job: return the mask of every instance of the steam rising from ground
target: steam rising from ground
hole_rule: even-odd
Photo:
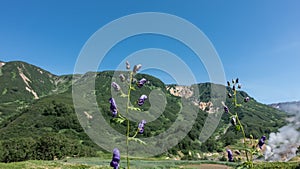
[[[269,139],[267,143],[265,154],[265,159],[268,161],[287,161],[296,156],[296,152],[297,148],[300,144],[300,102],[293,102],[289,103],[285,103],[281,104],[273,105],[272,106],[285,111],[289,114],[287,115],[292,115],[292,117],[288,118],[289,124],[279,129],[280,130],[276,133],[271,133]]]

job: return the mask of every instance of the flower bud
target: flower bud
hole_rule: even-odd
[[[224,106],[224,112],[227,113],[229,112],[229,110],[227,106]]]
[[[144,131],[144,125],[147,123],[145,122],[147,121],[143,120],[139,123],[138,127],[139,133],[143,133]]]
[[[113,167],[115,168],[113,169],[118,169],[119,165],[120,157],[120,153],[118,149],[116,147],[113,151],[113,155],[112,160],[110,163],[110,166]]]
[[[233,155],[231,150],[229,149],[227,149],[228,157],[229,162],[233,162],[234,160],[233,159]]]
[[[236,119],[237,118],[233,117],[231,119],[231,124],[234,126],[236,126]]]
[[[229,81],[227,81],[227,86],[230,87],[231,85]]]
[[[127,60],[126,63],[126,69],[130,70],[128,69],[130,69],[130,64]]]
[[[138,100],[137,104],[140,106],[142,106],[147,98],[147,96],[146,95],[142,95]]]
[[[111,86],[113,87],[115,91],[120,91],[121,88],[120,87],[116,82],[112,82]]]
[[[248,97],[244,98],[244,102],[248,102],[250,99],[251,98]]]
[[[124,82],[126,79],[124,75],[122,74],[120,74],[119,77],[122,82]]]
[[[228,97],[231,98],[232,98],[232,94],[230,93],[228,93]]]
[[[141,69],[142,65],[140,64],[136,65],[135,64],[133,71],[135,73],[139,71]]]
[[[138,87],[140,88],[148,81],[144,78],[142,78],[137,84]]]
[[[114,118],[117,114],[117,106],[115,102],[114,98],[110,98],[109,101],[110,105],[111,103],[110,108],[111,113],[112,111],[112,115]]]
[[[258,145],[261,150],[263,145],[264,145],[266,138],[266,136],[262,136],[260,140],[259,141]]]

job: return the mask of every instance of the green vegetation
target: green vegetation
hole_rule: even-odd
[[[39,159],[43,160],[62,159],[68,156],[95,156],[97,151],[104,151],[89,139],[78,121],[73,105],[71,84],[72,76],[68,75],[59,77],[32,65],[27,64],[23,62],[8,62],[1,68],[2,72],[0,90],[0,134],[0,160],[4,162],[8,162]],[[170,128],[174,121],[179,118],[188,124],[191,120],[195,120],[191,130],[179,144],[175,146],[162,155],[168,156],[172,158],[178,158],[190,160],[199,160],[197,153],[201,155],[201,159],[204,152],[223,152],[225,147],[239,142],[242,135],[236,132],[234,127],[231,125],[227,115],[223,114],[222,118],[215,132],[206,142],[202,143],[198,139],[204,123],[208,115],[208,113],[197,108],[197,116],[192,116],[184,118],[180,117],[178,113],[181,107],[182,102],[181,98],[174,96],[167,90],[165,85],[157,78],[148,75],[136,74],[136,79],[146,78],[149,82],[142,88],[138,90],[132,91],[131,102],[134,104],[141,94],[149,95],[153,89],[157,89],[161,91],[165,94],[167,103],[163,113],[154,121],[147,123],[143,136],[144,137],[156,136]],[[251,133],[255,139],[265,135],[267,136],[285,124],[284,119],[286,117],[285,113],[278,110],[257,102],[252,97],[246,106],[238,107],[239,117],[243,124],[246,136],[249,138]],[[112,121],[108,100],[111,96],[110,89],[111,82],[114,72],[110,71],[106,71],[94,74],[90,72],[79,78],[76,83],[84,83],[85,78],[89,76],[96,75],[96,87],[94,92],[96,95],[99,108],[103,116],[110,125],[116,130],[121,133],[125,133],[126,129],[126,124],[117,124]],[[183,101],[200,101],[205,102],[222,97],[217,94],[211,97],[210,90],[212,86],[224,87],[224,86],[207,83],[202,84],[197,84],[200,94],[198,98],[191,97]],[[18,66],[22,70],[23,74],[30,79],[29,86],[36,92],[40,99],[34,99],[33,95],[25,89],[27,85],[19,74]],[[237,98],[239,102],[245,97],[249,95],[242,91],[237,93]],[[143,110],[148,110],[151,105],[147,101],[143,106]],[[130,122],[130,128],[135,129],[138,124],[135,122]],[[168,141],[176,141],[176,138],[167,138]],[[10,72],[16,72],[15,78],[12,78],[13,74]],[[225,104],[229,105],[230,100],[227,100]],[[98,116],[96,113],[91,115]]]

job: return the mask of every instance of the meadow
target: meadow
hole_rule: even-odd
[[[0,168],[3,169],[112,169],[109,165],[111,159],[101,159],[94,157],[90,158],[72,158],[54,161],[32,160],[22,162],[4,163],[0,163]],[[136,169],[182,169],[180,168],[189,169],[198,169],[196,168],[207,169],[211,168],[218,169],[225,169],[236,168],[241,164],[239,163],[219,162],[215,161],[203,160],[196,161],[176,160],[166,160],[155,158],[151,158],[147,159],[131,159],[131,168]],[[300,169],[300,162],[293,161],[295,162],[258,162],[254,163],[255,169],[290,169]],[[126,160],[122,159],[120,163],[122,169],[126,166]]]

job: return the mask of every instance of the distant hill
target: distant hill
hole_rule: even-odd
[[[0,156],[0,161],[14,161],[13,159],[25,160],[28,159],[53,159],[54,157],[61,158],[72,155],[81,156],[91,156],[95,151],[104,151],[92,142],[85,133],[78,120],[74,110],[72,95],[72,75],[58,76],[52,74],[38,67],[22,62],[7,62],[0,69],[0,144],[12,146],[3,150],[6,154]],[[157,119],[147,124],[143,137],[147,137],[160,134],[169,128],[178,117],[178,113],[180,109],[181,97],[185,97],[194,107],[198,112],[198,116],[189,118],[196,118],[191,131],[187,135],[179,144],[167,152],[177,157],[179,149],[186,155],[191,151],[195,153],[208,152],[222,152],[225,146],[236,143],[241,137],[241,134],[236,134],[234,127],[230,123],[228,114],[223,115],[215,133],[210,137],[208,141],[201,143],[198,138],[205,121],[209,113],[213,113],[224,110],[220,105],[211,105],[211,99],[218,99],[218,94],[210,96],[210,87],[226,88],[225,86],[208,83],[198,84],[188,87],[182,87],[174,85],[170,85],[166,86],[162,81],[152,76],[143,74],[137,74],[135,78],[140,80],[143,76],[149,81],[144,87],[132,93],[132,103],[135,103],[138,97],[142,94],[149,94],[152,90],[157,89],[161,91],[165,94],[167,103],[165,110]],[[249,103],[245,104],[238,110],[243,124],[245,125],[246,135],[252,134],[255,138],[259,138],[263,135],[268,135],[284,125],[286,114],[279,110],[257,102],[252,97]],[[112,119],[109,109],[109,105],[108,100],[111,96],[110,90],[112,79],[114,72],[110,71],[102,72],[89,72],[81,76],[79,74],[76,83],[80,83],[84,84],[86,79],[92,76],[96,76],[96,89],[92,92],[96,94],[98,105],[105,119],[116,130],[123,133],[126,129],[124,124],[115,124]],[[8,155],[20,144],[24,146],[18,147],[20,152],[29,153],[32,155],[13,157]],[[66,147],[62,154],[50,154],[46,157],[41,154],[47,150],[53,150],[62,149],[62,147]],[[242,91],[237,93],[239,102],[243,102],[243,98],[250,95]],[[200,96],[195,97],[192,93],[194,87],[199,87]],[[41,147],[48,138],[54,138],[52,143]],[[146,102],[142,109],[148,110],[150,106],[149,102]],[[231,101],[227,99],[226,104],[230,105]],[[190,119],[183,119],[188,124]],[[134,126],[138,125],[135,123],[130,123]],[[170,138],[171,141],[177,138]]]
[[[279,109],[288,113],[289,114],[296,114],[300,113],[300,101],[296,101],[292,102],[287,102],[277,103],[271,104],[269,105],[275,108]]]
[[[38,67],[24,62],[18,61],[14,61],[12,62],[1,62],[0,65],[0,103],[0,123],[9,117],[13,116],[20,112],[20,110],[25,107],[30,103],[41,98],[52,94],[64,92],[69,88],[71,84],[72,76],[58,76],[54,75],[49,72]]]

